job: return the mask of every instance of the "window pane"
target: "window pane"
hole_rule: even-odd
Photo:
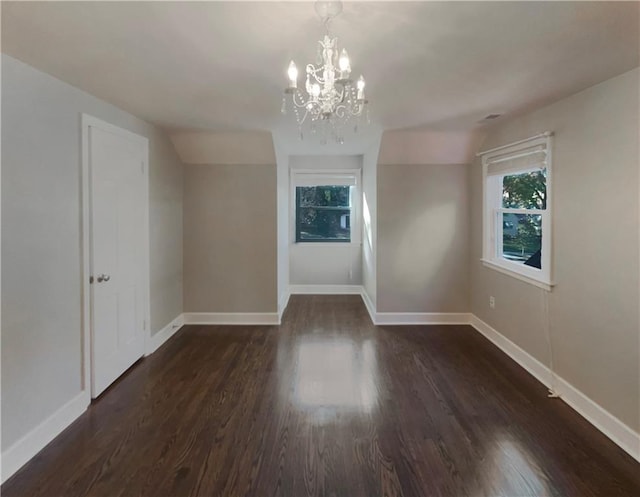
[[[350,242],[350,186],[315,186],[313,187],[296,187],[296,242]]]
[[[501,213],[503,240],[503,252],[501,256],[506,259],[515,262],[522,263],[529,266],[541,269],[542,224],[542,215],[517,214],[511,213]]]
[[[536,171],[504,176],[503,179],[502,208],[508,208],[533,209],[546,209],[546,169]]]

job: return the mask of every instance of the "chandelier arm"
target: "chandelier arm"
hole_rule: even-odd
[[[305,123],[306,119],[309,114],[309,110],[305,110],[304,114],[302,118],[298,123],[300,127]]]
[[[306,106],[306,102],[302,99],[300,92],[296,91],[296,92],[292,94],[292,101],[296,107],[297,107],[301,108]],[[299,97],[300,101],[297,100]]]
[[[324,84],[325,82],[324,78],[321,76],[317,73],[325,69],[323,67],[319,67],[317,68],[313,65],[308,63],[307,68],[307,74],[311,74],[313,76],[317,83]]]

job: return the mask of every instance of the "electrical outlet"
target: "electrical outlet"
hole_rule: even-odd
[[[495,298],[492,296],[490,296],[489,299],[489,305],[491,309],[495,309]]]

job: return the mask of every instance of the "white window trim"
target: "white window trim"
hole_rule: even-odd
[[[339,169],[290,169],[290,243],[293,245],[308,245],[316,247],[345,247],[357,245],[361,245],[362,239],[361,185],[361,169]],[[353,178],[355,183],[350,192],[351,216],[350,222],[351,230],[350,242],[316,242],[304,241],[296,242],[296,187],[299,186],[298,178],[304,177],[306,180],[315,178],[319,181],[318,185],[322,184],[323,178],[332,177],[340,177]]]
[[[481,261],[484,266],[546,290],[550,292],[555,284],[552,279],[552,204],[553,200],[552,183],[552,133],[546,132],[539,135],[507,145],[479,153],[482,158],[483,177],[483,252]],[[491,178],[488,174],[488,166],[491,160],[499,156],[515,156],[525,150],[542,144],[546,152],[546,193],[547,197],[546,210],[532,212],[542,215],[542,224],[543,228],[541,270],[510,261],[498,255],[497,240],[502,238],[502,224],[497,222],[497,214],[502,207],[501,198],[501,181],[491,180],[495,178],[502,178],[498,175]],[[524,208],[523,213],[533,213]],[[522,167],[522,173],[528,170]]]

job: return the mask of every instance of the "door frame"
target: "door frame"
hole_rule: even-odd
[[[143,168],[143,239],[142,243],[144,284],[143,285],[143,310],[144,322],[143,326],[144,346],[143,354],[146,354],[150,338],[150,242],[149,219],[149,169],[148,165],[149,151],[149,140],[145,137],[106,122],[87,114],[81,113],[81,158],[80,191],[81,233],[80,244],[82,308],[82,338],[81,367],[82,389],[89,402],[93,396],[92,387],[93,361],[91,344],[93,339],[91,308],[91,288],[90,284],[92,251],[91,242],[92,217],[91,204],[91,192],[90,128],[94,127],[120,136],[124,138],[138,142],[143,148],[143,158],[141,167]]]

